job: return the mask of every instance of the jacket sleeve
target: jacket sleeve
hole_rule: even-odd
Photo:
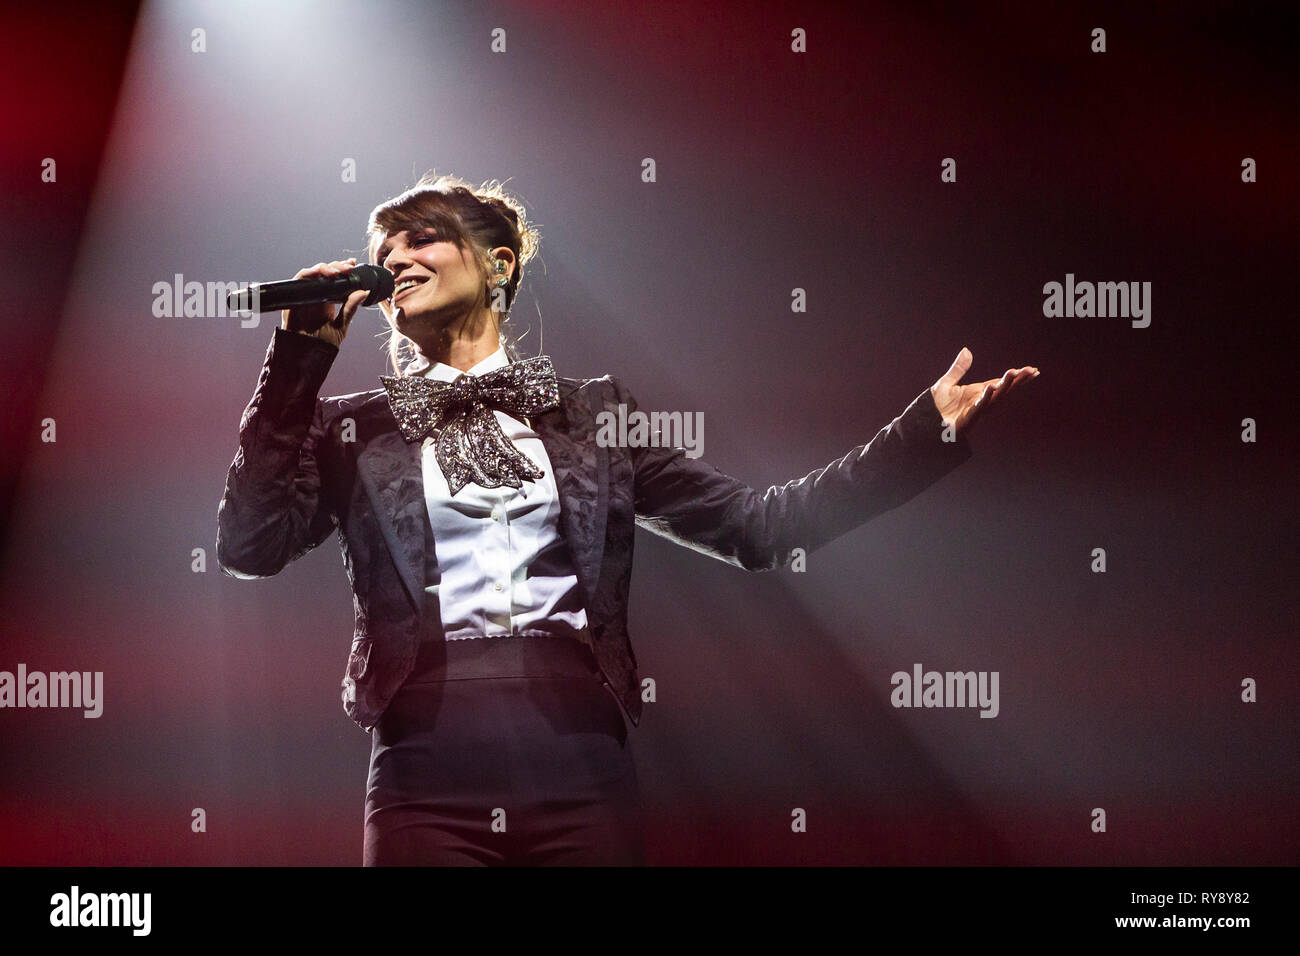
[[[766,571],[789,564],[795,547],[809,553],[874,517],[905,503],[971,456],[970,444],[964,434],[944,442],[944,425],[928,387],[896,418],[864,445],[859,445],[839,459],[781,487],[772,486],[762,493],[699,459],[688,458],[682,449],[646,447],[627,449],[633,461],[636,524],[677,543],[749,571]],[[630,415],[637,403],[618,379],[612,379],[617,402],[626,403]]]
[[[276,328],[254,393],[241,419],[238,450],[228,473],[224,495],[218,510],[217,560],[225,573],[238,577],[263,577],[272,575],[320,543],[337,525],[337,519],[322,489],[320,461],[325,433],[324,402],[316,397],[338,351],[336,347],[311,336]]]

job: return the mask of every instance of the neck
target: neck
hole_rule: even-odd
[[[449,344],[445,352],[441,350],[434,355],[424,353],[431,362],[440,362],[461,371],[467,371],[494,353],[501,347],[499,341],[494,337],[490,341],[482,340],[471,342],[455,341]]]
[[[442,363],[462,371],[467,371],[494,353],[501,347],[496,322],[484,315],[473,321],[457,322],[440,330],[431,340],[415,342],[417,352],[431,363]]]

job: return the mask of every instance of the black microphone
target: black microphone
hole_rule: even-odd
[[[229,293],[227,298],[228,306],[232,311],[266,312],[325,302],[345,302],[352,293],[363,289],[371,292],[361,305],[370,306],[392,295],[394,288],[394,275],[385,268],[368,264],[361,264],[342,274],[331,276],[296,279],[251,284],[245,289]]]

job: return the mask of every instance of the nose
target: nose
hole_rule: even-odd
[[[384,261],[384,267],[397,276],[411,261],[404,248],[393,248],[389,252]]]

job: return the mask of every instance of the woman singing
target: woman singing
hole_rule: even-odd
[[[426,178],[372,212],[367,230],[369,260],[394,274],[394,294],[380,305],[391,328],[392,375],[373,391],[321,399],[318,394],[366,291],[354,293],[340,309],[325,305],[288,309],[274,336],[241,429],[219,514],[218,557],[225,572],[240,577],[270,576],[338,530],[354,599],[355,630],[342,687],[344,710],[373,738],[363,830],[365,864],[643,864],[644,854],[639,791],[624,717],[638,724],[643,701],[626,618],[635,525],[748,571],[774,569],[913,497],[970,456],[967,432],[978,414],[1037,368],[1009,369],[1001,379],[959,386],[973,358],[964,348],[949,370],[868,443],[798,481],[762,493],[673,447],[619,446],[597,439],[600,414],[636,411],[636,402],[618,378],[557,378],[546,355],[522,360],[502,326],[539,239],[520,204],[494,184],[476,188],[456,177]],[[340,274],[357,266],[351,258],[303,268],[297,278]]]

